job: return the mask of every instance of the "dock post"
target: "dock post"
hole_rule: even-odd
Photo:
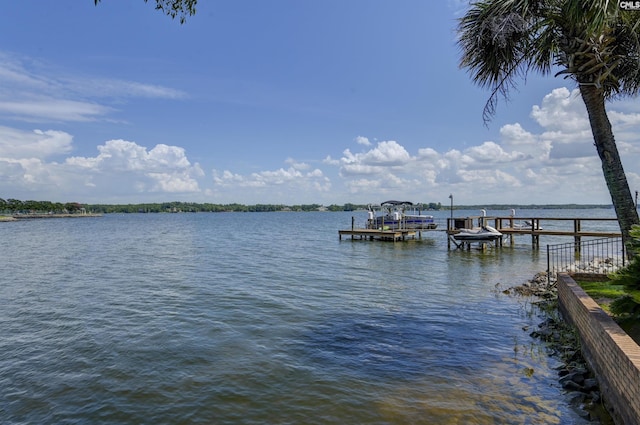
[[[353,233],[354,227],[355,219],[353,215],[351,218],[351,229]],[[354,235],[352,233],[351,237],[352,241],[354,239]]]

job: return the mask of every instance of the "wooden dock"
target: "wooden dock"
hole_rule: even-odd
[[[406,229],[383,230],[373,229],[359,229],[355,228],[350,230],[339,230],[339,239],[342,240],[342,236],[349,236],[353,239],[380,240],[393,241],[393,242],[410,239],[415,239],[419,231]]]
[[[460,244],[452,237],[462,229],[488,225],[493,227],[504,235],[493,243],[497,246],[502,246],[506,238],[513,244],[515,235],[530,235],[532,246],[538,248],[540,243],[540,236],[566,236],[573,237],[575,245],[580,245],[581,239],[585,237],[605,238],[622,237],[620,232],[592,230],[583,230],[583,223],[612,222],[617,222],[617,218],[576,218],[554,217],[495,217],[479,216],[475,217],[455,218],[447,218],[447,233],[449,237],[449,249],[452,243],[459,248],[466,244]],[[545,226],[553,222],[567,223],[566,229],[554,228],[545,230]],[[531,227],[516,227],[516,223],[531,222]]]
[[[343,236],[361,240],[402,241],[412,239],[421,238],[423,232],[446,232],[448,239],[448,248],[456,247],[469,249],[472,244],[478,243],[484,247],[491,245],[502,246],[507,241],[513,244],[515,236],[530,236],[533,248],[539,248],[541,236],[562,236],[573,237],[576,246],[580,245],[581,239],[585,237],[598,238],[608,238],[621,237],[621,233],[617,231],[602,231],[592,229],[600,222],[617,222],[617,218],[577,218],[555,217],[515,217],[511,216],[503,217],[475,216],[460,218],[447,218],[443,229],[371,229],[363,227],[357,227],[353,216],[351,229],[345,230],[339,230],[339,239],[342,240]],[[503,236],[493,241],[457,241],[453,236],[462,230],[487,225],[492,226],[500,232]],[[528,227],[517,226],[525,222],[530,222],[532,226]],[[593,225],[587,227],[586,222]]]

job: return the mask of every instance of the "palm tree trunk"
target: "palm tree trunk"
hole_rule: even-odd
[[[603,91],[594,85],[580,84],[580,91],[587,110],[596,148],[601,161],[605,180],[610,194],[621,231],[624,245],[627,249],[627,255],[630,259],[634,254],[631,248],[632,240],[630,233],[631,227],[640,223],[637,210],[632,197],[617,148],[609,119],[606,112]]]

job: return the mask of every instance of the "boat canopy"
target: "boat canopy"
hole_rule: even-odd
[[[402,201],[391,200],[383,202],[382,201],[381,205],[395,205],[393,206],[400,205],[413,205],[413,203],[408,201]]]

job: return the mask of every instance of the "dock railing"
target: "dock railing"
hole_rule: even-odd
[[[547,245],[547,279],[550,284],[551,277],[556,275],[559,272],[566,272],[571,275],[580,274],[598,275],[605,276],[622,268],[626,265],[626,261],[625,248],[621,237],[611,237],[605,238],[582,241],[578,244],[574,243],[565,243],[561,244]]]

